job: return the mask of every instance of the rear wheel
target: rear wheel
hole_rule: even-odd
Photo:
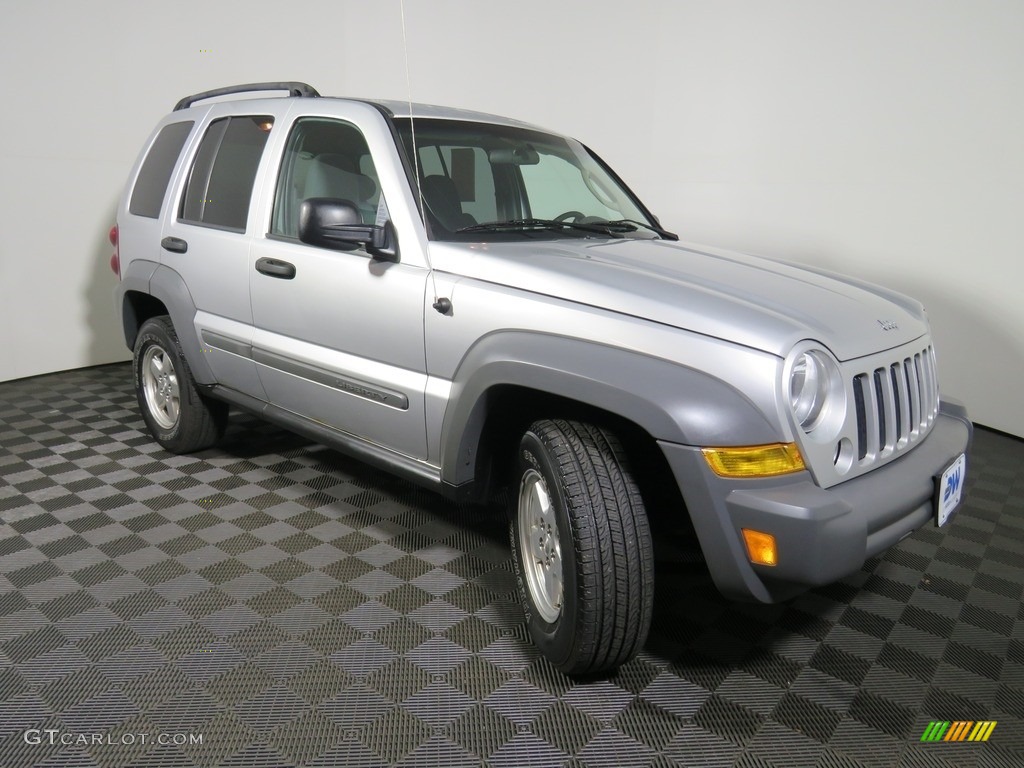
[[[203,449],[216,443],[226,428],[228,407],[226,403],[205,398],[199,393],[169,317],[159,316],[148,320],[140,327],[134,350],[134,380],[142,417],[154,438],[166,449],[175,453],[186,453]]]
[[[622,446],[613,433],[582,422],[541,420],[531,425],[520,442],[518,488],[511,496],[511,538],[518,584],[531,638],[550,662],[567,674],[589,674],[613,670],[634,657],[644,644],[650,624],[653,599],[653,558],[651,538],[643,503]]]

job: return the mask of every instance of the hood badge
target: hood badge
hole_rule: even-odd
[[[879,319],[877,321],[881,327],[883,331],[889,331],[898,329],[898,325],[896,321],[890,320],[885,320]]]

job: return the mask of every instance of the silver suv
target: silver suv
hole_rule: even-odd
[[[511,544],[529,632],[548,660],[569,674],[610,670],[632,658],[644,644],[652,612],[653,560],[648,514],[691,523],[714,582],[726,597],[773,602],[845,576],[925,523],[945,524],[960,503],[972,426],[960,405],[940,398],[932,337],[922,305],[894,292],[819,270],[679,243],[596,154],[579,142],[511,119],[430,106],[321,97],[304,83],[258,83],[188,96],[160,121],[130,174],[111,235],[119,284],[116,294],[143,417],[157,442],[172,452],[196,451],[219,439],[231,404],[460,500],[483,500],[509,488]],[[287,89],[290,97],[217,100],[226,94]]]

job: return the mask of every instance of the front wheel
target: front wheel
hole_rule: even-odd
[[[518,488],[511,496],[510,534],[518,586],[532,640],[550,662],[566,674],[590,674],[610,671],[632,659],[644,644],[650,624],[653,600],[653,554],[650,532],[642,498],[630,471],[626,455],[616,436],[603,428],[580,422],[543,420],[533,423],[522,437],[519,452]]]
[[[176,453],[188,453],[211,446],[221,437],[226,427],[228,411],[228,404],[203,397],[199,392],[183,354],[176,333],[169,317],[159,316],[147,320],[140,328],[134,349],[134,382],[142,416],[154,438],[167,450]]]

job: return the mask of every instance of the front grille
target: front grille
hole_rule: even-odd
[[[859,373],[853,377],[853,391],[857,425],[857,459],[863,467],[902,451],[915,443],[929,432],[938,412],[939,395],[933,347],[929,346],[919,352],[881,367]]]

